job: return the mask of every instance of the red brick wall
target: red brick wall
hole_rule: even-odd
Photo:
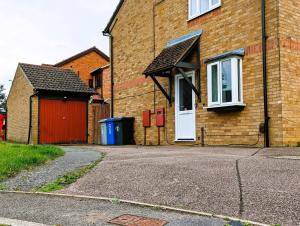
[[[68,63],[60,67],[65,68],[67,68],[72,69],[75,73],[79,74],[80,78],[88,85],[89,78],[90,80],[93,77],[89,74],[93,71],[98,68],[108,64],[109,62],[106,60],[101,56],[95,52],[91,52],[87,54]]]

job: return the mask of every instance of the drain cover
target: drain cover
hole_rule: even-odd
[[[279,159],[283,159],[296,160],[300,160],[300,156],[276,156],[278,157],[274,157],[272,158]]]
[[[169,222],[162,220],[158,219],[150,218],[145,217],[137,216],[126,214],[127,215],[122,215],[111,220],[108,223],[124,226],[163,226],[167,224]]]

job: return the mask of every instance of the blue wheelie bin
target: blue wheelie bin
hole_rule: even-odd
[[[114,118],[110,118],[105,120],[106,124],[107,134],[107,145],[116,145],[116,139],[115,124],[115,120]]]

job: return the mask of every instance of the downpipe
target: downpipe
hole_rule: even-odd
[[[38,94],[38,92],[36,92],[30,96],[29,99],[29,122],[28,137],[27,144],[30,144],[31,135],[32,127],[32,98]]]
[[[270,119],[268,109],[268,92],[267,73],[267,37],[268,39],[266,32],[266,12],[265,14],[266,8],[266,4],[265,0],[261,0],[261,13],[262,33],[262,52],[263,72],[263,86],[264,106],[264,146],[266,147],[270,147],[269,128],[269,121]]]
[[[103,32],[103,36],[109,37],[110,55],[110,70],[111,84],[111,88],[110,86],[111,92],[111,118],[115,117],[114,116],[114,85],[113,62],[113,37],[110,33],[106,32]]]

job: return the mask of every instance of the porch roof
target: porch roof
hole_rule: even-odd
[[[162,72],[173,68],[178,66],[177,64],[181,62],[193,48],[194,46],[198,44],[199,36],[200,35],[193,37],[184,41],[164,49],[162,51],[149,65],[143,73],[143,74],[147,76]]]

